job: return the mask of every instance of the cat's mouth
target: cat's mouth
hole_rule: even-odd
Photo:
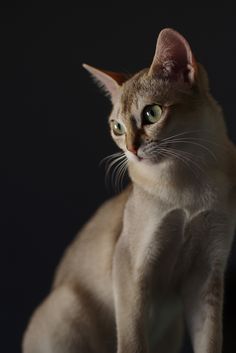
[[[130,160],[136,162],[141,162],[144,158],[144,157],[139,155],[139,151],[138,149],[137,153],[129,152],[131,151],[127,150],[126,153],[128,160]]]
[[[155,154],[146,152],[143,150],[138,150],[136,154],[133,153],[129,151],[126,152],[127,157],[130,161],[138,163],[143,163],[148,165],[152,165],[157,163],[161,161],[163,158],[163,156],[160,152],[159,154],[156,150]]]
[[[140,147],[137,152],[137,154],[133,157],[136,157],[132,159],[137,161],[135,162],[142,162],[149,165],[152,164],[157,164],[167,156],[166,150],[167,151],[169,147],[169,143],[165,143],[165,146],[164,151],[159,144],[160,143],[154,142],[156,143],[152,142]]]

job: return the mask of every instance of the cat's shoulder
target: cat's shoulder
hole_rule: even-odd
[[[228,141],[227,152],[228,150],[227,157],[227,175],[231,183],[235,188],[236,186],[236,148],[235,144],[231,141]]]
[[[229,184],[229,195],[232,205],[234,205],[236,210],[236,148],[235,144],[231,141],[228,141],[227,151],[228,150],[226,161],[226,173]]]
[[[125,208],[126,203],[132,191],[132,184],[130,184],[120,193],[119,194],[112,197],[105,201],[97,210],[92,218],[93,220],[106,219],[106,222],[114,222],[115,218],[120,217],[118,218],[122,217],[124,208]]]

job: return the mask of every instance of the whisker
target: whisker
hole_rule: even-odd
[[[227,146],[223,143],[220,144],[215,142],[215,141],[205,138],[199,137],[185,137],[177,139],[181,141],[183,138],[183,140],[186,139],[197,141],[202,141],[218,147],[225,150],[229,150],[228,146]]]
[[[190,166],[187,160],[184,159],[183,156],[181,156],[177,154],[172,151],[165,149],[161,151],[168,156],[174,157],[175,158],[179,160],[189,169],[190,169],[193,174],[196,175],[193,170]]]
[[[115,191],[117,191],[118,193],[119,190],[117,182],[117,176],[119,171],[122,167],[126,161],[124,160],[123,160],[119,162],[114,168],[111,175],[111,181],[115,189]]]
[[[198,129],[197,130],[193,130],[185,131],[181,133],[176,134],[166,138],[165,138],[160,141],[167,141],[175,137],[189,134],[198,132],[202,132],[202,130]]]
[[[179,159],[180,160],[189,168],[193,171],[192,168],[190,168],[189,163],[190,162],[202,171],[197,164],[195,164],[192,160],[185,156],[181,153],[177,153],[181,151],[177,151],[172,149],[167,148],[169,149],[165,149],[164,148],[165,152],[169,153],[173,156]]]
[[[120,180],[120,174],[123,169],[124,166],[127,162],[127,158],[124,152],[119,152],[108,156],[104,158],[103,159],[100,163],[101,164],[105,162],[105,170],[106,168],[105,177],[105,181],[106,187],[110,188],[109,187],[110,184],[114,187],[115,191],[119,191],[120,187],[119,188],[120,183],[119,178]]]
[[[204,174],[206,174],[205,173],[196,162],[189,158],[189,155],[186,156],[184,151],[182,151],[170,148],[166,148],[160,147],[162,148],[157,148],[152,150],[159,153],[162,152],[168,156],[168,155],[173,157],[181,161],[186,167],[190,169],[194,176],[197,178],[196,172],[199,171]]]
[[[100,166],[104,163],[108,163],[109,161],[118,157],[124,155],[124,152],[119,152],[112,154],[105,157],[100,161],[99,166]]]
[[[128,160],[125,160],[119,167],[117,170],[115,177],[115,186],[117,191],[120,192],[122,189],[122,185],[124,176],[127,169]]]
[[[205,171],[201,168],[197,162],[190,157],[194,157],[197,158],[194,155],[185,151],[181,151],[176,149],[169,148],[173,151],[175,151],[175,153],[179,154],[184,158],[190,163],[191,163],[193,167],[194,167],[199,171],[205,175],[206,175]],[[201,161],[203,165],[203,162],[198,156],[199,164]]]
[[[119,176],[120,180],[120,190],[122,189],[124,180],[124,177],[127,170],[128,164],[128,160],[126,161],[125,162],[122,168],[121,169]]]
[[[125,166],[121,175],[121,180],[123,186],[125,176],[127,172],[128,168],[128,161],[127,159]]]
[[[123,155],[119,157],[118,157],[114,160],[112,160],[106,169],[107,169],[106,172],[106,173],[110,173],[109,172],[113,165],[117,163],[117,162],[126,158],[126,157],[127,156]]]
[[[109,182],[109,178],[110,179],[112,185],[113,181],[113,170],[110,175],[110,172],[113,166],[115,170],[116,166],[117,167],[116,163],[118,163],[119,166],[123,161],[124,160],[119,160],[121,161],[117,161],[108,167],[108,169],[107,169],[105,178],[106,180],[106,184],[110,183]]]
[[[171,144],[178,143],[186,143],[198,146],[207,151],[213,158],[217,163],[217,159],[215,155],[209,148],[202,144],[197,142],[185,139],[176,139],[168,142],[169,143],[173,143]],[[161,143],[160,144],[161,146]]]

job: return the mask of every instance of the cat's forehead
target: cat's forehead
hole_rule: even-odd
[[[146,70],[143,70],[124,83],[123,88],[122,86],[122,91],[119,102],[121,111],[125,115],[131,112],[134,108],[138,109],[139,104],[143,97],[144,91],[144,86],[146,86],[145,82],[146,80]]]
[[[180,85],[175,85],[167,80],[162,79],[157,77],[152,77],[148,75],[148,69],[144,69],[135,75],[123,84],[117,108],[124,118],[128,117],[136,112],[139,112],[145,105],[152,104],[160,104],[162,105],[167,104],[167,105],[179,100],[183,92],[179,86]]]

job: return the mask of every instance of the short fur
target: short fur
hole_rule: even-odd
[[[132,182],[130,186],[120,194],[102,205],[68,248],[57,270],[52,291],[35,312],[24,336],[23,349],[25,353],[177,353],[181,346],[185,321],[195,353],[220,353],[222,348],[222,315],[224,274],[233,238],[236,221],[236,149],[228,139],[221,109],[209,93],[207,74],[201,65],[196,63],[188,43],[180,34],[171,29],[165,29],[159,35],[156,52],[151,66],[128,79],[124,76],[85,66],[107,90],[113,103],[113,109],[109,119],[111,126],[115,120],[125,126],[125,134],[116,137],[112,131],[112,137],[127,157],[129,174]],[[156,103],[162,107],[162,117],[156,124],[145,124],[142,115],[143,107]]]

